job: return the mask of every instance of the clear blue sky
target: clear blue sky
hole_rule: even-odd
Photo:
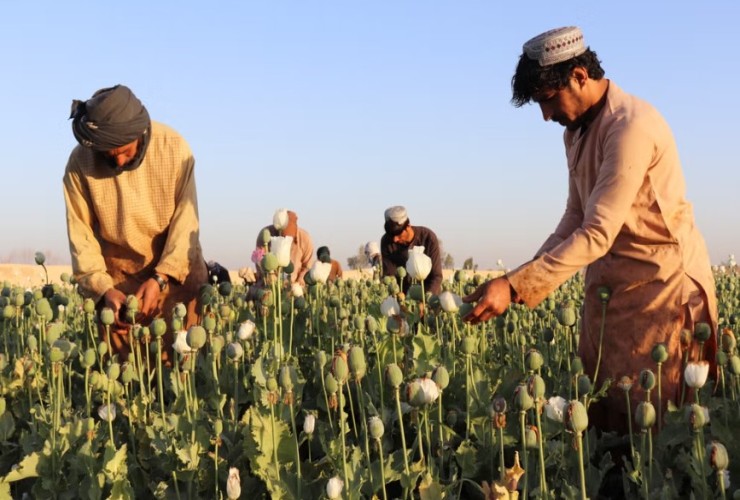
[[[459,267],[467,256],[489,268],[501,257],[510,268],[528,259],[554,228],[566,203],[567,175],[560,125],[543,122],[537,106],[514,108],[510,103],[510,79],[524,40],[550,28],[575,24],[583,28],[586,41],[599,55],[608,76],[624,89],[653,103],[670,122],[679,145],[691,203],[715,264],[740,251],[740,171],[738,157],[740,102],[737,95],[740,2],[576,1],[560,2],[436,1],[300,1],[236,2],[3,2],[0,8],[0,93],[2,97],[0,203],[0,262],[25,250],[48,250],[57,262],[69,262],[61,179],[68,155],[75,144],[67,119],[72,99],[87,99],[96,89],[121,82],[132,88],[155,118],[179,130],[194,149],[201,220],[201,240],[207,257],[235,269],[248,264],[256,234],[279,206],[295,210],[317,246],[328,245],[343,265],[362,243],[381,238],[384,208],[399,203],[407,206],[412,223],[433,228]]]

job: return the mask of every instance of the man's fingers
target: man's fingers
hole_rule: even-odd
[[[483,292],[483,287],[486,285],[481,285],[472,293],[463,297],[462,300],[465,303],[476,302],[481,296]]]

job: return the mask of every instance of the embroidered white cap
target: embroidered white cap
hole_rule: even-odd
[[[523,45],[523,49],[526,55],[531,59],[538,61],[540,66],[547,66],[568,60],[582,54],[586,51],[586,47],[582,31],[578,27],[572,26],[570,27],[563,27],[547,31],[529,40]]]

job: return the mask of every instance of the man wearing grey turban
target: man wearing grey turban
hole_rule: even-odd
[[[151,121],[146,109],[130,89],[122,85],[98,90],[88,101],[73,101],[71,117],[73,133],[79,144],[70,155],[63,179],[68,231],[73,272],[82,294],[95,300],[99,308],[107,307],[113,310],[116,320],[112,327],[111,348],[124,359],[130,350],[130,322],[147,325],[154,317],[170,318],[174,304],[186,303],[188,315],[183,320],[183,329],[197,321],[195,298],[200,285],[207,282],[207,271],[199,240],[199,224],[194,174],[194,158],[186,141],[175,131],[166,125]],[[138,298],[138,310],[127,312],[126,300],[130,294]],[[172,332],[168,331],[163,339],[167,347],[172,346]]]

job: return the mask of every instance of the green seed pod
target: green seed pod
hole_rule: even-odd
[[[214,420],[214,435],[218,437],[222,434],[223,430],[223,423],[222,419],[218,418]]]
[[[224,281],[224,282],[219,283],[218,288],[218,292],[221,296],[226,297],[227,297],[231,294],[233,287],[232,288],[232,283]]]
[[[458,316],[462,318],[466,316],[471,313],[475,306],[472,304],[468,303],[464,303],[459,306],[458,312]]]
[[[384,434],[384,426],[383,422],[381,418],[377,416],[371,416],[368,420],[368,429],[371,437],[377,440],[381,439]]]
[[[716,357],[717,365],[721,367],[725,367],[727,364],[729,360],[727,353],[723,351],[717,351]]]
[[[365,319],[365,326],[367,327],[367,331],[371,333],[377,333],[378,329],[378,321],[375,317],[368,315]]]
[[[128,384],[132,382],[135,378],[135,372],[134,368],[132,364],[127,362],[123,364],[121,375],[121,380],[123,384]],[[110,374],[109,377],[110,379]]]
[[[346,382],[349,372],[349,370],[346,359],[346,354],[342,352],[340,353],[335,353],[332,362],[331,371],[338,383],[342,384]]]
[[[641,386],[644,391],[648,391],[653,389],[656,384],[656,379],[655,375],[651,370],[647,369],[643,369],[640,374],[639,381]]]
[[[267,378],[266,383],[266,387],[268,391],[272,392],[276,392],[278,389],[278,383],[275,377],[271,376]]]
[[[578,377],[577,381],[578,395],[586,395],[590,393],[592,388],[592,384],[590,378],[587,374],[582,374]]]
[[[207,313],[203,318],[202,324],[205,331],[212,332],[216,329],[217,323],[216,316],[212,313]]]
[[[642,401],[637,406],[635,412],[635,421],[640,428],[644,431],[652,427],[656,421],[656,412],[652,403],[646,401]]]
[[[462,270],[456,270],[454,274],[454,280],[456,283],[460,283],[464,282],[467,278],[466,277],[466,273]]]
[[[243,348],[241,344],[232,342],[227,346],[226,353],[228,359],[234,362],[238,361],[242,358],[243,354]]]
[[[611,290],[606,286],[600,286],[597,288],[597,292],[599,299],[602,303],[602,304],[606,304],[609,302],[611,294]]]
[[[294,269],[294,265],[292,261],[290,261],[287,265],[283,267],[283,272],[288,275],[290,275],[293,273]]]
[[[711,327],[708,323],[704,322],[700,322],[695,324],[694,336],[698,342],[705,342],[711,337],[712,331]]]
[[[262,289],[258,294],[260,300],[260,304],[265,307],[272,307],[275,302],[272,292],[270,290]]]
[[[449,409],[451,410],[448,410],[445,417],[445,421],[449,428],[454,428],[458,421],[459,415],[458,411],[454,409]]]
[[[461,349],[464,354],[469,356],[476,352],[478,340],[475,336],[466,336],[462,341]]]
[[[571,374],[576,375],[583,373],[583,365],[582,361],[580,357],[576,356],[571,362]]]
[[[189,328],[186,338],[187,343],[193,350],[197,350],[201,348],[205,345],[207,337],[206,330],[200,326],[196,325]]]
[[[449,373],[444,365],[440,365],[432,372],[432,379],[437,385],[440,390],[444,390],[449,384],[450,378]]]
[[[689,348],[693,340],[693,334],[690,330],[686,329],[682,329],[679,335],[680,345],[685,349]]]
[[[359,381],[365,376],[367,370],[364,352],[360,346],[354,346],[349,350],[348,360],[349,368],[353,376],[354,380]]]
[[[271,253],[266,253],[262,258],[261,262],[261,266],[264,272],[269,273],[274,272],[278,267],[278,261],[277,256]]]
[[[45,255],[41,252],[35,252],[35,254],[34,258],[37,265],[43,265],[45,261]]]
[[[267,247],[271,240],[272,236],[269,230],[269,229],[266,228],[261,231],[259,239],[260,246]]]
[[[697,404],[693,404],[686,407],[686,411],[687,421],[691,430],[698,431],[704,427],[709,421],[709,416],[708,409]]]
[[[529,377],[527,381],[527,389],[530,395],[534,397],[536,401],[544,398],[545,392],[546,390],[544,378],[536,374]]]
[[[176,304],[173,308],[172,315],[177,318],[181,319],[185,318],[187,314],[187,310],[186,306],[182,303],[181,302]]]
[[[50,351],[49,357],[51,362],[54,363],[63,362],[66,357],[65,353],[60,349],[56,347],[52,347]]]
[[[408,383],[406,387],[406,397],[408,404],[416,408],[420,407],[424,405],[424,393],[417,379],[413,381]]]
[[[729,371],[734,375],[740,375],[740,358],[737,354],[730,356],[729,363]]]
[[[222,304],[219,308],[218,314],[222,320],[228,320],[231,318],[232,314],[232,310],[230,305],[228,304]]]
[[[120,373],[120,364],[115,362],[110,364],[106,372],[107,376],[109,380],[115,380],[119,377]]]
[[[668,354],[666,346],[664,343],[657,343],[653,348],[651,352],[652,359],[656,363],[664,363],[668,358]]]
[[[552,328],[546,327],[542,332],[542,337],[545,343],[549,344],[553,342],[554,340],[554,331]]]
[[[98,345],[98,356],[102,358],[104,356],[108,353],[108,346],[106,342],[100,342]]]
[[[101,311],[100,316],[100,320],[103,325],[108,326],[112,325],[115,321],[115,317],[112,309],[108,308],[109,307],[104,307]]]
[[[560,312],[558,316],[559,323],[563,326],[570,327],[576,324],[577,319],[576,312],[575,308],[571,307],[564,307]]]
[[[534,405],[534,400],[528,391],[526,384],[520,383],[517,387],[514,392],[514,396],[513,405],[516,410],[521,411],[527,411],[531,409]]]
[[[36,336],[34,335],[29,335],[26,340],[26,344],[30,352],[37,352],[38,348],[38,341]]]
[[[306,308],[307,304],[306,300],[304,296],[299,297],[295,298],[294,305],[295,303],[295,308],[300,311],[304,310]]]
[[[136,296],[132,295],[128,295],[126,299],[126,305],[129,312],[134,314],[138,312],[139,310],[139,302]]]
[[[225,344],[225,338],[221,335],[214,335],[211,340],[210,346],[211,350],[216,356],[220,353],[223,348]]]
[[[6,409],[6,401],[4,397],[0,397],[0,416],[1,416],[5,413]]]
[[[339,385],[335,377],[330,373],[326,374],[325,381],[325,387],[326,391],[330,394],[334,394],[339,390]]]
[[[533,371],[538,371],[542,367],[544,363],[544,359],[542,355],[538,350],[534,349],[530,349],[527,353],[525,357],[525,366],[528,370]]]
[[[407,273],[406,268],[401,266],[396,269],[396,274],[399,278],[403,280],[406,277]]]
[[[733,332],[728,328],[724,328],[721,338],[721,343],[722,349],[725,353],[730,354],[734,352],[736,348],[737,344],[737,340]]]
[[[584,432],[588,426],[588,418],[586,409],[580,401],[572,400],[568,405],[564,414],[564,422],[567,428],[577,434]]]
[[[26,299],[27,295],[25,294],[18,293],[14,295],[14,302],[13,302],[16,307],[22,307],[27,304],[26,303]]]
[[[46,341],[48,345],[53,345],[61,336],[65,332],[66,326],[62,323],[53,323],[48,325],[46,332]]]
[[[525,447],[528,449],[538,449],[539,445],[538,432],[537,427],[531,425],[526,427],[525,432]]]
[[[391,387],[396,388],[400,387],[403,382],[403,374],[400,368],[397,364],[393,363],[386,366],[385,373],[385,378],[387,382]]]
[[[83,368],[91,368],[95,363],[97,359],[96,353],[92,348],[88,348],[84,353],[81,360]]]
[[[150,331],[153,333],[154,337],[159,338],[163,336],[166,332],[167,328],[166,321],[161,318],[156,318],[151,322],[150,327]]]
[[[292,392],[294,385],[294,381],[297,377],[296,378],[295,368],[289,365],[285,365],[281,367],[279,375],[280,383],[280,387],[286,392]]]
[[[327,363],[327,357],[326,353],[322,350],[318,351],[314,354],[314,358],[318,371],[323,370]]]
[[[706,448],[709,462],[713,469],[719,471],[723,471],[727,469],[729,465],[729,458],[727,450],[725,446],[717,441],[712,441]],[[0,410],[0,415],[3,413]]]
[[[15,307],[11,305],[5,305],[3,309],[3,317],[5,320],[9,320],[14,318],[15,316],[16,307]]]
[[[419,284],[414,284],[409,287],[407,296],[412,300],[419,302],[423,301],[423,295],[422,286]]]
[[[365,318],[362,317],[358,315],[354,315],[352,323],[354,328],[358,333],[364,333],[366,326]]]

